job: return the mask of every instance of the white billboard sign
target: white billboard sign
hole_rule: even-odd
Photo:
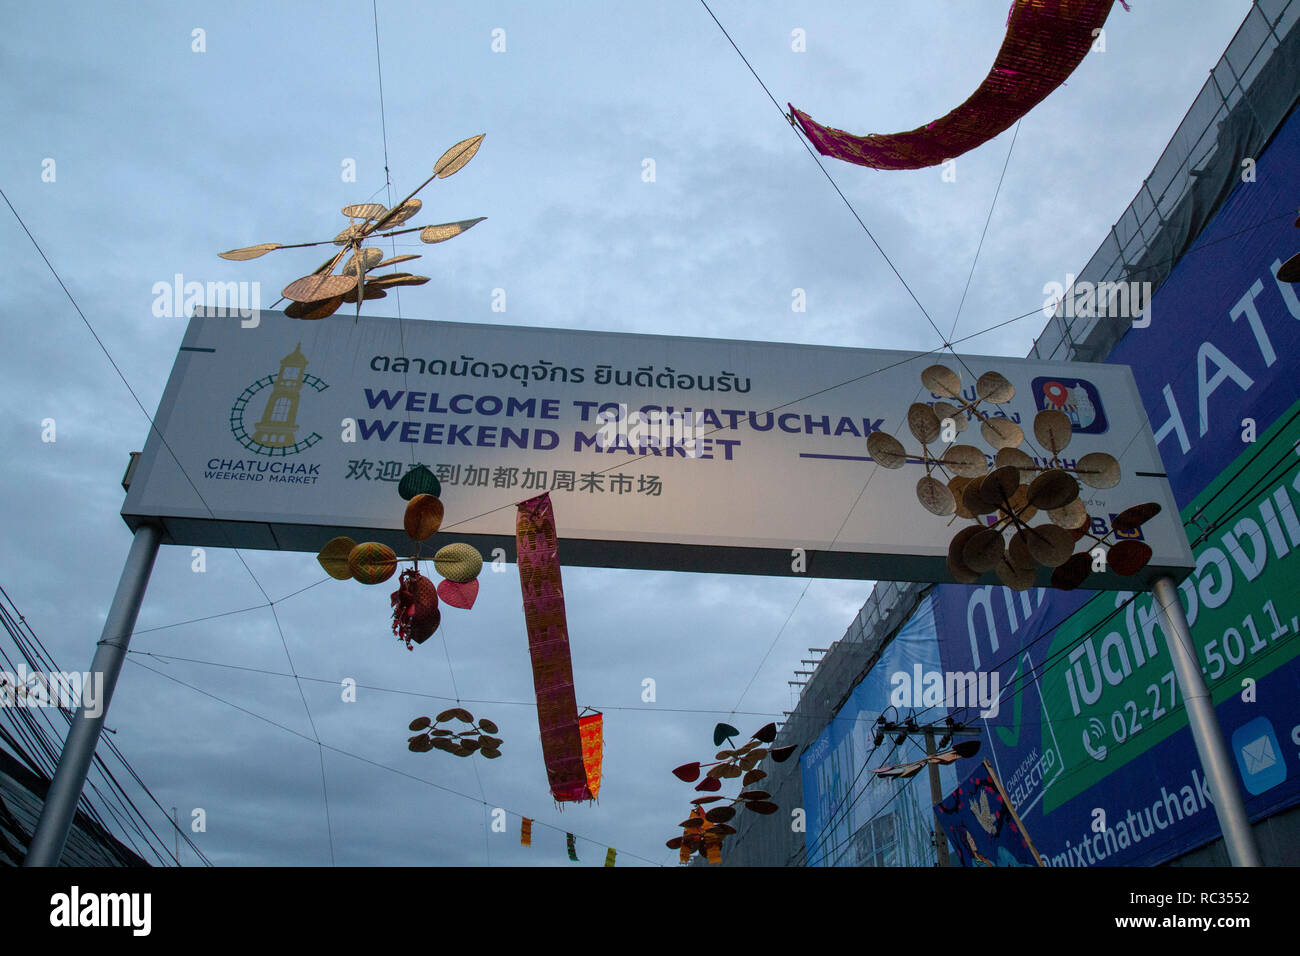
[[[122,511],[128,524],[161,523],[167,543],[315,552],[335,534],[381,541],[409,554],[397,483],[416,462],[439,476],[447,516],[438,539],[470,541],[490,560],[496,547],[513,561],[515,503],[549,491],[567,565],[947,582],[947,544],[963,521],[929,514],[914,493],[923,465],[886,470],[869,458],[866,439],[874,431],[886,431],[919,451],[905,424],[910,404],[938,400],[920,385],[920,372],[943,356],[860,349],[366,317],[303,321],[264,311],[257,322],[200,313],[191,320]],[[1155,553],[1142,574],[1124,579],[1108,571],[1088,577],[1088,588],[1137,589],[1159,574],[1184,575],[1193,563],[1130,370],[1125,366],[1042,362],[1001,357],[947,357],[967,388],[990,368],[1008,377],[1017,393],[1000,411],[1025,427],[1027,452],[1038,457],[1030,425],[1037,411],[1066,396],[1075,434],[1063,458],[1104,450],[1119,458],[1124,478],[1105,492],[1083,487],[1088,513],[1103,524],[1130,505],[1154,500],[1164,509],[1140,531]],[[973,431],[957,440],[982,445]]]

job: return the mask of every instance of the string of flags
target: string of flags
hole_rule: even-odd
[[[520,845],[532,847],[532,836],[533,818],[522,817],[520,833]],[[567,855],[571,862],[581,862],[577,854],[576,843],[576,835],[570,831],[565,833]],[[608,867],[615,867],[617,852],[615,848],[607,848],[603,866]]]

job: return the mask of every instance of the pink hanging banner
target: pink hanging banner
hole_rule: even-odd
[[[947,115],[915,130],[891,134],[859,136],[816,123],[808,114],[790,105],[791,114],[815,147],[821,154],[866,167],[894,170],[935,166],[981,145],[1010,127],[1064,82],[1090,50],[1115,0],[1014,0],[1005,37],[992,69],[973,95]]]
[[[574,686],[553,510],[548,493],[519,503],[516,522],[517,556],[529,642],[543,753],[551,792],[556,801],[580,801],[594,799],[588,786]]]

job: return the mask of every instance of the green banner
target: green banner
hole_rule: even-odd
[[[1252,701],[1255,682],[1300,654],[1300,588],[1300,527],[1296,503],[1300,498],[1300,406],[1298,402],[1257,440],[1243,428],[1244,450],[1182,513],[1197,562],[1195,571],[1179,586],[1198,657],[1216,705],[1236,694]],[[1044,812],[1050,812],[1186,726],[1186,714],[1151,596],[1145,593],[1116,613],[1131,593],[1099,594],[1056,630],[1042,675],[1043,719],[1054,728],[1065,770],[1044,795]]]

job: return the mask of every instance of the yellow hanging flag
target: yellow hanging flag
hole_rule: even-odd
[[[520,841],[522,846],[531,846],[531,839],[532,819],[523,816],[522,820]]]
[[[614,867],[615,865],[616,850],[613,848],[608,848],[604,865],[606,867]]]

